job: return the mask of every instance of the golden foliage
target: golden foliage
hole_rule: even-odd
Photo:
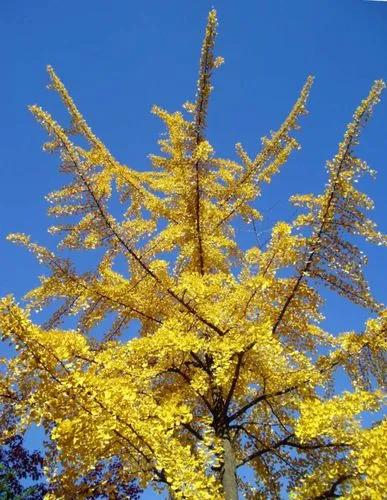
[[[83,250],[100,249],[93,269],[80,275],[73,264],[20,234],[9,235],[12,241],[26,246],[50,271],[28,295],[24,311],[10,296],[0,301],[0,329],[4,339],[17,348],[17,355],[4,363],[1,379],[2,408],[15,411],[21,430],[33,424],[43,425],[52,442],[51,461],[47,473],[55,492],[46,498],[68,498],[77,494],[77,481],[98,463],[120,456],[123,480],[138,477],[143,485],[166,485],[177,499],[231,498],[225,483],[225,471],[247,464],[253,469],[258,487],[253,493],[239,478],[239,487],[253,498],[278,498],[282,478],[287,478],[294,498],[326,498],[341,492],[348,498],[382,498],[387,486],[383,460],[386,454],[385,422],[364,429],[358,415],[381,408],[386,322],[384,308],[374,299],[363,275],[365,257],[352,238],[354,234],[381,245],[387,242],[364,212],[372,207],[372,201],[355,186],[360,175],[372,173],[366,163],[353,154],[361,129],[379,99],[385,83],[377,80],[352,117],[336,155],[327,163],[328,181],[322,195],[295,195],[291,201],[306,210],[291,223],[277,222],[265,247],[241,251],[234,233],[235,222],[240,217],[249,222],[263,218],[252,203],[299,145],[292,135],[305,109],[313,78],[307,80],[292,110],[278,130],[263,138],[260,152],[252,159],[240,144],[235,145],[238,160],[218,158],[204,133],[213,72],[223,61],[213,55],[217,24],[215,12],[211,10],[203,42],[196,100],[184,106],[190,118],[155,107],[152,112],[164,122],[168,133],[160,142],[161,154],[151,156],[153,170],[140,173],[117,161],[87,124],[52,67],[48,68],[52,88],[59,94],[69,114],[72,126],[66,130],[37,105],[29,108],[51,137],[44,149],[60,153],[61,169],[71,177],[70,183],[49,195],[50,213],[61,221],[50,232],[61,235],[59,248]],[[373,313],[363,332],[349,332],[334,336],[320,328],[322,299],[319,281]],[[350,377],[352,391],[331,396],[328,390],[339,367]],[[38,327],[30,318],[30,312],[59,304],[48,323]],[[125,342],[119,339],[134,319],[141,323],[139,335]],[[124,211],[120,221],[111,213],[109,201],[118,192]],[[92,329],[115,316],[101,341],[92,336]],[[74,331],[60,326],[69,315],[78,322]],[[124,258],[125,270],[115,264]]]

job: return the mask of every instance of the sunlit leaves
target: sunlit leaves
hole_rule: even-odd
[[[238,142],[235,159],[220,158],[204,134],[213,72],[223,61],[213,53],[217,26],[215,10],[210,12],[203,44],[196,98],[184,106],[189,115],[156,107],[151,111],[164,122],[166,132],[159,141],[160,153],[150,155],[151,170],[139,172],[117,161],[88,125],[53,69],[48,67],[52,88],[59,94],[69,114],[71,125],[66,129],[37,105],[30,109],[51,137],[44,149],[59,153],[62,171],[72,179],[48,196],[49,212],[58,221],[49,231],[60,238],[58,255],[21,234],[9,235],[9,239],[28,248],[49,271],[27,295],[24,310],[10,296],[0,301],[0,329],[3,339],[18,350],[13,360],[2,360],[0,387],[4,413],[12,410],[19,427],[7,429],[4,438],[33,424],[43,425],[49,438],[47,475],[53,492],[47,498],[76,498],[85,493],[85,479],[98,473],[99,489],[108,493],[113,486],[108,466],[120,458],[114,475],[123,485],[138,477],[142,486],[166,486],[175,498],[198,499],[235,498],[226,490],[225,471],[250,466],[256,480],[255,490],[240,480],[239,488],[252,498],[279,498],[282,480],[297,498],[325,498],[342,494],[349,498],[381,498],[386,486],[382,471],[386,451],[383,422],[366,429],[361,426],[361,413],[380,410],[385,373],[386,315],[381,304],[372,295],[364,276],[365,259],[358,238],[384,245],[385,239],[364,212],[372,208],[372,201],[355,186],[363,173],[375,174],[354,152],[362,125],[367,121],[385,85],[378,80],[356,111],[334,158],[327,163],[328,180],[322,194],[293,195],[292,202],[305,210],[293,222],[276,221],[266,244],[242,252],[234,229],[241,219],[254,224],[263,218],[253,202],[299,146],[293,134],[304,114],[313,79],[309,76],[293,108],[278,129],[262,139],[261,150],[252,158]],[[321,327],[322,282],[346,298],[373,311],[363,330],[333,335]],[[62,250],[96,251],[85,272],[78,271],[74,261],[60,257]],[[332,395],[335,370],[341,368],[348,377],[348,392]],[[33,313],[54,306],[54,313],[41,327],[33,319]],[[69,316],[76,325],[71,331],[65,326]],[[134,320],[139,327],[136,336],[130,328]]]

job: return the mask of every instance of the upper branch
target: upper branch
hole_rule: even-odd
[[[335,200],[340,198],[340,185],[343,181],[342,177],[346,170],[351,167],[349,160],[353,146],[358,143],[358,139],[362,125],[369,117],[375,104],[376,104],[385,85],[381,82],[376,82],[369,94],[359,107],[354,114],[353,120],[348,126],[343,140],[340,144],[338,153],[332,162],[328,163],[330,175],[327,191],[325,194],[325,203],[321,206],[318,216],[318,225],[310,239],[309,255],[306,261],[300,270],[294,286],[289,295],[286,299],[272,328],[274,334],[280,325],[285,314],[296,295],[302,281],[308,274],[312,268],[316,259],[320,256],[321,245],[325,232],[329,232],[332,227],[338,227],[331,223],[339,207]],[[348,295],[354,295],[350,289]]]
[[[96,214],[101,222],[105,227],[107,232],[107,236],[115,239],[124,250],[145,272],[149,276],[172,298],[183,307],[191,314],[212,330],[221,335],[225,334],[218,326],[204,317],[179,295],[155,273],[123,235],[114,219],[107,211],[104,205],[95,191],[92,183],[88,178],[86,170],[87,163],[82,163],[81,158],[63,130],[52,118],[49,114],[36,106],[32,106],[31,110],[37,118],[45,127],[49,133],[55,135],[60,142],[62,148],[73,164],[74,173],[79,179],[85,187],[94,206]]]
[[[195,107],[194,126],[194,147],[197,147],[204,138],[204,132],[209,101],[209,96],[212,90],[211,83],[212,70],[217,64],[213,52],[215,41],[217,24],[216,11],[212,10],[209,15],[205,35],[201,51],[201,55],[199,75]],[[202,167],[200,159],[197,159],[194,164],[195,182],[194,204],[195,214],[195,224],[197,241],[198,264],[200,273],[203,274],[205,269],[204,258],[201,222],[201,208],[200,204],[201,192],[201,177],[200,172]]]

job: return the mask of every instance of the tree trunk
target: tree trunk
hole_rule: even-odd
[[[225,496],[225,500],[238,500],[238,490],[236,476],[236,466],[235,457],[232,445],[230,440],[227,436],[223,438],[224,455],[223,459],[224,461],[222,470],[221,475],[222,484]]]

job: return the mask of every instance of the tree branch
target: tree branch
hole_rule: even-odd
[[[301,386],[293,386],[278,392],[270,394],[262,394],[258,396],[246,404],[238,410],[235,413],[228,417],[228,422],[231,422],[240,416],[256,404],[267,399],[284,395],[300,387]]]

